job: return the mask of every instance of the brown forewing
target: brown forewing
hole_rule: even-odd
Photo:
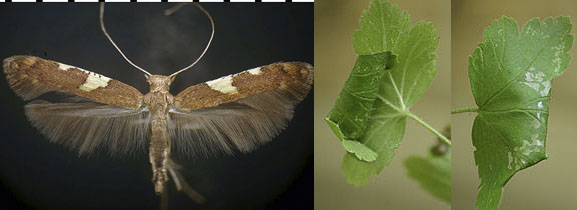
[[[136,89],[119,81],[110,79],[104,87],[96,87],[87,91],[80,88],[83,84],[87,83],[87,80],[90,74],[97,78],[105,77],[101,75],[82,70],[76,67],[63,70],[60,63],[31,56],[15,56],[4,59],[3,66],[10,87],[21,97],[26,100],[32,99],[47,92],[53,91],[57,91],[69,93],[90,99],[97,102],[134,110],[138,109],[141,105],[143,95]]]
[[[287,62],[285,63],[276,63],[260,67],[260,74],[252,74],[247,71],[232,75],[232,84],[237,90],[233,93],[227,93],[211,88],[207,83],[203,83],[189,87],[178,94],[175,98],[175,108],[184,111],[213,107],[225,103],[231,102],[258,94],[271,91],[291,91],[295,89],[306,89],[307,94],[313,82],[313,68],[309,63],[295,62]],[[306,94],[299,96],[301,94],[295,94],[300,101]]]

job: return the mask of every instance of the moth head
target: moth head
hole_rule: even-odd
[[[147,81],[150,85],[150,91],[153,92],[161,91],[162,92],[168,92],[170,86],[173,80],[173,78],[169,76],[159,75],[151,75],[147,77]]]

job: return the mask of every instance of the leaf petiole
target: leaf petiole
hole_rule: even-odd
[[[451,145],[451,141],[446,137],[431,126],[417,116],[412,113],[408,111],[404,113],[406,114],[406,116],[413,119],[430,131],[437,136],[444,142],[448,145]]]
[[[479,111],[478,108],[474,107],[468,107],[470,108],[465,108],[453,110],[452,109],[451,114],[457,114],[471,112],[477,112]]]

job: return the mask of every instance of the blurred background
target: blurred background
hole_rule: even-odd
[[[550,158],[532,167],[517,173],[506,185],[500,210],[508,210],[577,209],[577,172],[575,152],[577,145],[575,129],[577,126],[576,113],[577,101],[575,96],[577,73],[575,41],[574,41],[571,64],[563,75],[554,80],[551,97],[547,144],[547,152]],[[482,33],[485,27],[490,25],[493,20],[504,15],[515,18],[520,26],[524,25],[528,20],[534,17],[562,16],[572,16],[573,32],[576,28],[577,12],[577,1],[571,0],[528,1],[524,0],[453,0],[452,5],[452,82],[452,109],[476,106],[470,90],[467,72],[468,66],[468,57],[482,40]],[[453,138],[452,163],[452,209],[474,209],[479,181],[473,155],[474,148],[471,139],[471,130],[475,114],[460,114],[452,117],[452,134]]]
[[[408,120],[404,141],[390,167],[386,168],[365,187],[358,187],[348,184],[341,170],[341,163],[345,153],[339,141],[323,120],[332,107],[355,62],[357,56],[354,52],[352,44],[354,30],[359,28],[359,21],[362,11],[368,8],[370,0],[361,0],[355,1],[341,0],[321,1],[315,1],[315,122],[315,143],[314,147],[315,157],[315,209],[328,209],[332,210],[347,209],[450,209],[450,205],[436,199],[420,188],[418,184],[407,177],[403,161],[410,155],[427,155],[430,148],[437,141],[434,135],[412,120]],[[450,109],[451,105],[450,92],[450,62],[451,28],[450,1],[446,0],[393,0],[392,2],[410,14],[413,26],[417,21],[431,21],[437,29],[440,42],[437,52],[437,66],[438,72],[430,87],[411,110],[437,129],[442,130],[450,121]]]

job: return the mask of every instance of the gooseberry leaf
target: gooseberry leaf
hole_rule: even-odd
[[[360,29],[355,31],[353,43],[356,53],[360,55],[351,75],[328,117],[327,121],[336,134],[347,140],[357,141],[377,154],[376,160],[370,162],[359,159],[356,152],[348,152],[343,161],[343,170],[349,183],[356,185],[366,185],[370,179],[378,174],[385,166],[389,165],[394,156],[394,149],[398,148],[403,138],[409,109],[428,87],[436,72],[434,52],[438,45],[437,31],[431,23],[420,22],[411,28],[409,15],[405,12],[401,12],[397,6],[393,6],[386,0],[374,0],[370,3],[369,10],[364,12],[360,21]],[[385,64],[385,69],[376,74],[370,82],[362,82],[356,81],[369,74],[357,74],[355,69],[363,69],[366,64],[362,64],[359,60],[373,58],[378,55],[385,57],[379,65]],[[373,69],[370,65],[367,69]]]
[[[409,177],[418,182],[423,189],[432,195],[446,202],[451,203],[451,153],[449,151],[439,156],[430,153],[428,157],[423,157],[415,155],[410,156],[405,161],[405,166],[407,169],[407,173]]]
[[[552,80],[564,72],[569,63],[570,57],[569,51],[572,45],[571,25],[569,17],[545,18],[542,23],[538,18],[530,19],[520,33],[515,19],[503,17],[494,21],[484,32],[484,42],[480,43],[469,60],[469,74],[471,89],[478,108],[478,113],[474,121],[472,133],[473,144],[476,148],[474,154],[481,182],[476,204],[477,208],[483,210],[495,210],[499,206],[505,184],[516,172],[531,166],[547,158],[545,151],[550,92]]]

